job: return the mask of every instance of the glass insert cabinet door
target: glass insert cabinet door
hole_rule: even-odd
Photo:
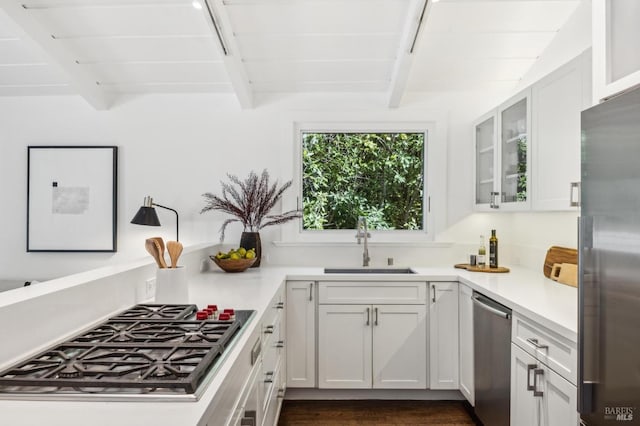
[[[503,110],[500,115],[501,127],[501,171],[500,175],[501,203],[517,203],[526,202],[528,198],[528,141],[527,98],[524,98]]]
[[[476,153],[476,173],[475,180],[476,184],[475,193],[475,204],[490,204],[494,186],[495,138],[495,125],[496,117],[492,116],[476,125],[475,129]]]

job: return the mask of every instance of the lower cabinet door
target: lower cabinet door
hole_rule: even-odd
[[[511,348],[511,373],[510,424],[520,426],[541,426],[539,422],[540,418],[540,403],[541,397],[535,397],[533,391],[534,378],[535,370],[541,368],[541,364],[534,358],[516,345],[512,343]]]
[[[372,309],[370,305],[319,305],[318,332],[318,388],[371,388],[372,380],[371,360],[372,344],[372,334],[371,330],[372,318]]]
[[[458,327],[458,282],[430,282],[429,287],[429,337],[430,389],[459,389],[458,371],[459,366],[458,359],[459,348]]]
[[[542,419],[541,424],[547,426],[574,426],[579,424],[577,409],[577,388],[572,384],[549,368],[545,368],[542,379],[542,389],[543,393],[542,402]]]
[[[373,334],[373,388],[402,389],[426,389],[427,365],[426,318],[426,305],[373,305],[371,319]]]
[[[459,284],[458,303],[459,301],[459,389],[471,405],[475,406],[474,360],[473,321],[473,314],[472,289],[463,284]]]
[[[579,424],[579,417],[577,411],[577,387],[569,382],[516,345],[512,343],[511,402],[511,425],[524,426],[575,426]]]

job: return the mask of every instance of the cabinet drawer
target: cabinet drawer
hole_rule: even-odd
[[[370,282],[328,281],[326,282],[319,282],[319,304],[426,304],[426,282]]]
[[[551,330],[521,316],[514,314],[512,328],[512,341],[541,362],[545,364],[558,374],[570,382],[575,385],[577,380],[577,348],[576,343],[566,338]]]

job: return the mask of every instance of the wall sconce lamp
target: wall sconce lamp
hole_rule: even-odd
[[[176,241],[179,241],[179,219],[178,212],[173,209],[153,202],[153,199],[149,196],[144,197],[144,203],[130,222],[134,224],[152,226],[159,226],[161,225],[154,207],[158,207],[169,210],[175,213],[176,217]]]

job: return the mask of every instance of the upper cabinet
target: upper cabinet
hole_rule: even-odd
[[[493,111],[479,119],[475,125],[475,203],[477,210],[489,210],[493,209],[508,210],[521,210],[529,208],[530,202],[529,178],[530,174],[529,134],[530,124],[530,90],[528,89],[510,99]]]
[[[495,113],[491,112],[476,121],[475,129],[475,203],[478,208],[487,209],[493,206],[493,197],[496,190],[494,175],[494,170],[496,162],[496,156],[497,150],[496,145],[497,123],[497,117]]]
[[[545,211],[576,210],[580,175],[580,112],[591,105],[591,52],[587,51],[538,81],[475,122],[475,210],[484,211],[524,210]]]
[[[591,103],[591,52],[586,52],[535,83],[532,88],[532,209],[539,211],[575,210],[579,204],[581,111],[589,107]]]
[[[530,203],[530,166],[531,158],[529,153],[530,141],[530,121],[531,101],[530,90],[526,91],[509,100],[498,109],[500,147],[499,151],[500,159],[500,191],[498,203],[502,209],[507,208],[511,210],[528,208]]]
[[[636,0],[592,0],[593,30],[593,99],[595,103],[640,84],[640,50],[637,46],[637,42],[640,38],[640,2]]]

